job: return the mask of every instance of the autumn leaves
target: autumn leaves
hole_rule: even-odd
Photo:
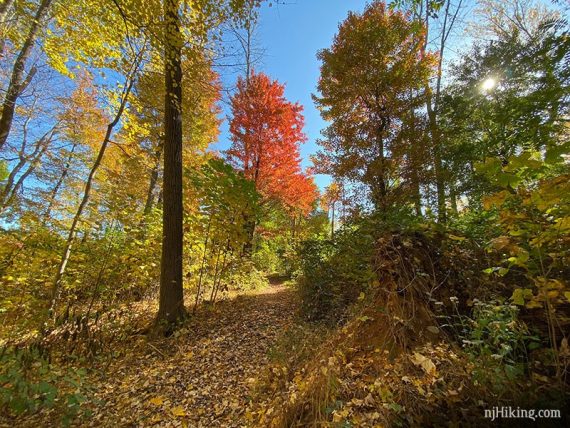
[[[243,171],[246,177],[254,182],[256,190],[262,194],[265,202],[272,200],[282,203],[293,211],[297,210],[306,215],[310,212],[317,197],[317,190],[311,176],[301,170],[300,146],[306,139],[303,130],[304,119],[302,115],[302,106],[287,101],[284,96],[284,86],[262,73],[253,73],[249,76],[238,80],[237,91],[231,101],[233,116],[230,125],[233,144],[227,153],[230,161],[234,166]]]

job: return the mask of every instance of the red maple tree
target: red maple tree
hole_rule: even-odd
[[[304,119],[301,105],[288,101],[284,95],[284,86],[273,80],[263,73],[252,73],[248,79],[238,78],[236,94],[231,98],[232,117],[230,128],[232,145],[227,152],[228,159],[236,168],[243,171],[246,177],[254,182],[256,188],[266,200],[278,200],[290,208],[299,209],[306,213],[310,211],[317,196],[317,190],[312,178],[301,169],[300,145],[307,140],[303,131]]]

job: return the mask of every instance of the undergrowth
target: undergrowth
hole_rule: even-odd
[[[557,376],[553,366],[562,360],[565,373],[569,360],[555,357],[547,336],[535,325],[527,323],[521,313],[526,312],[510,298],[516,286],[507,275],[499,281],[483,272],[493,260],[483,247],[458,231],[453,232],[434,225],[411,225],[403,230],[377,222],[372,234],[374,220],[348,226],[333,239],[307,241],[299,248],[300,268],[298,280],[304,318],[309,322],[283,336],[280,346],[273,354],[273,365],[264,383],[257,386],[257,405],[249,418],[255,426],[287,427],[298,426],[440,426],[456,423],[465,426],[479,426],[485,422],[483,410],[500,405],[530,408],[564,408],[569,397],[565,379]],[[324,325],[329,326],[328,334],[315,341]]]

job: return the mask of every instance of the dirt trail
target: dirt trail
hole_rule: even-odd
[[[275,284],[253,296],[242,296],[216,304],[215,308],[203,307],[175,337],[170,338],[159,344],[148,344],[141,337],[141,344],[125,356],[119,356],[98,380],[95,389],[97,398],[104,402],[95,412],[88,424],[92,426],[137,426],[236,427],[246,425],[245,416],[249,399],[250,386],[254,379],[263,373],[268,361],[268,352],[275,342],[278,335],[292,323],[296,304],[293,292],[280,284]]]

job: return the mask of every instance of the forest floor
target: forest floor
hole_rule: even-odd
[[[295,291],[278,282],[262,290],[222,301],[213,306],[204,304],[173,337],[151,342],[146,336],[132,337],[120,347],[130,346],[106,361],[93,364],[88,376],[92,414],[74,422],[76,426],[135,427],[235,427],[247,425],[246,414],[250,407],[252,387],[268,368],[270,351],[278,339],[294,321],[297,306]],[[34,426],[41,421],[57,418],[55,414],[48,415],[39,413],[24,421],[25,426]]]
[[[221,302],[212,308],[204,306],[177,335],[158,344],[149,344],[146,353],[132,353],[128,361],[121,358],[116,368],[110,366],[107,371],[108,379],[102,378],[100,387],[94,387],[98,399],[106,403],[91,419],[91,426],[158,426],[221,427],[244,426],[244,418],[250,399],[250,391],[258,376],[264,372],[268,362],[268,354],[279,335],[292,323],[296,308],[294,292],[281,284],[274,284],[256,294],[238,297]]]

